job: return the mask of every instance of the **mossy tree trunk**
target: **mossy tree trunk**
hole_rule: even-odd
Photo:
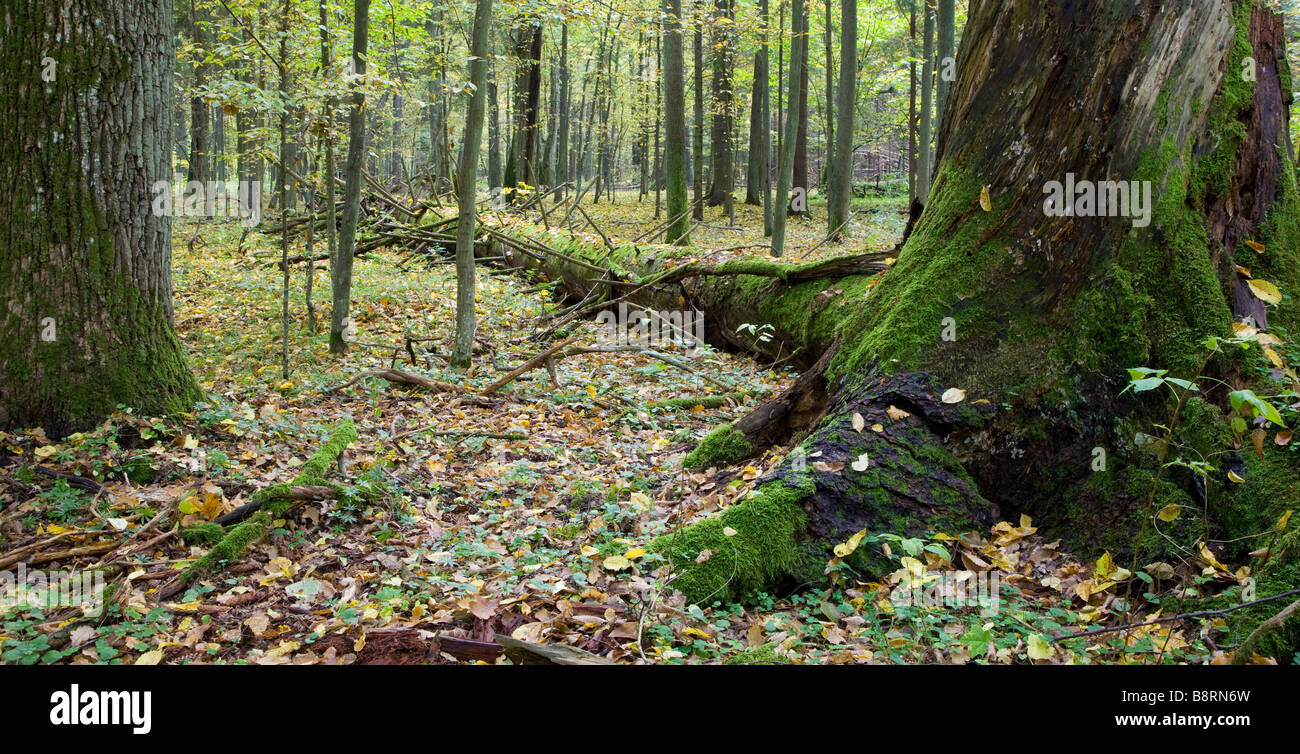
[[[937,145],[940,168],[927,206],[880,285],[850,299],[834,329],[841,344],[826,362],[826,407],[785,463],[761,483],[756,495],[717,517],[655,542],[684,571],[676,583],[693,601],[732,597],[822,568],[824,549],[860,530],[905,534],[979,527],[1022,511],[1075,548],[1132,553],[1159,459],[1133,443],[1136,434],[1170,420],[1168,394],[1122,395],[1128,367],[1151,366],[1191,380],[1206,361],[1205,338],[1232,335],[1232,320],[1249,315],[1262,325],[1266,307],[1251,294],[1237,264],[1292,295],[1267,311],[1268,322],[1294,328],[1300,276],[1296,173],[1286,130],[1290,88],[1279,17],[1253,0],[1184,0],[1171,7],[1114,0],[1034,4],[973,1]],[[1239,555],[1262,544],[1253,539],[1300,499],[1300,474],[1269,442],[1262,457],[1236,449],[1227,426],[1227,390],[1208,386],[1186,406],[1174,440],[1188,461],[1217,453],[1207,486],[1196,475],[1169,468],[1157,487],[1157,506],[1179,503],[1205,515],[1185,517],[1139,545],[1147,556],[1163,543],[1213,539]],[[1090,216],[1083,202],[1070,217],[1045,213],[1046,184],[1070,175],[1092,181],[1150,181],[1152,202],[1125,208],[1139,216]],[[1253,382],[1259,348],[1210,360],[1206,372],[1232,386],[1279,392]],[[713,443],[724,454],[764,444],[728,431]],[[965,392],[957,403],[941,399],[954,388]],[[854,430],[854,414],[864,417],[865,430]],[[744,288],[746,278],[715,282]],[[988,211],[980,205],[984,186],[991,200]]]
[[[42,427],[55,436],[93,426],[120,403],[153,413],[187,410],[200,395],[172,326],[171,219],[154,200],[171,192],[173,21],[170,3],[102,0],[77,4],[70,19],[64,6],[33,0],[19,0],[6,8],[0,55],[11,82],[0,91],[0,221],[0,428]]]

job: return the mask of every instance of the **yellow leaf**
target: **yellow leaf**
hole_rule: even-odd
[[[1229,569],[1220,562],[1217,559],[1209,549],[1206,543],[1201,542],[1199,550],[1201,558],[1208,564],[1214,568],[1225,572]]]
[[[640,557],[646,554],[647,550],[640,548],[634,548],[627,551],[624,556],[629,561]]]
[[[630,502],[636,507],[642,509],[648,509],[651,505],[652,502],[649,496],[642,492],[633,492],[630,496]]]
[[[591,399],[596,399],[597,393],[595,386],[591,384],[587,384],[586,389],[588,394]]]
[[[1158,519],[1167,522],[1173,522],[1181,515],[1181,507],[1176,504],[1171,503],[1162,508],[1157,514]]]
[[[1245,482],[1245,479],[1238,475],[1235,471],[1229,470],[1228,475],[1227,475],[1230,481],[1240,484]]]
[[[58,450],[56,446],[52,445],[46,445],[35,448],[34,453],[35,457],[39,460],[43,460],[55,454]]]
[[[1247,282],[1250,288],[1256,297],[1268,303],[1275,304],[1281,303],[1282,295],[1278,288],[1273,283],[1266,281],[1253,279]]]
[[[851,465],[854,470],[859,472],[864,471],[868,468],[869,464],[868,453],[862,453]]]
[[[835,545],[834,549],[834,553],[837,558],[843,558],[853,553],[857,548],[866,534],[866,530],[861,530],[850,537],[846,542]]]
[[[910,416],[911,414],[905,410],[899,409],[892,405],[887,408],[887,414],[891,420],[900,420]]]
[[[733,537],[737,535],[738,531],[733,528],[728,526],[729,527],[724,527],[723,532],[725,536],[729,537]]]
[[[1244,243],[1250,248],[1259,254],[1263,254],[1266,249],[1264,245],[1252,240],[1245,240]]]
[[[941,402],[948,404],[953,404],[962,402],[965,399],[966,395],[965,391],[957,388],[950,388],[945,391],[941,397]]]
[[[602,564],[605,569],[614,571],[623,570],[630,567],[631,563],[627,558],[623,556],[616,555],[605,558]]]
[[[990,192],[988,186],[982,186],[979,199],[981,208],[986,212],[991,211],[992,207]]]
[[[1283,368],[1283,363],[1279,355],[1271,348],[1264,348],[1263,352],[1266,358],[1278,368]]]
[[[155,649],[144,653],[137,658],[135,664],[150,666],[157,665],[163,660],[163,650]]]
[[[1287,510],[1278,521],[1276,525],[1277,531],[1283,531],[1286,527],[1292,514],[1293,510]]]
[[[1028,647],[1028,655],[1030,659],[1037,660],[1052,658],[1055,654],[1054,646],[1039,634],[1033,634],[1028,637],[1027,643]]]
[[[861,414],[854,412],[852,419],[852,425],[855,431],[860,432],[865,428],[865,420]]]
[[[871,429],[875,432],[879,433],[882,432],[884,428],[882,424],[877,423],[872,425]]]
[[[209,521],[216,518],[221,512],[222,508],[222,496],[218,494],[209,493],[204,499],[203,503],[198,508],[199,512]]]
[[[1096,567],[1094,577],[1098,579],[1104,578],[1114,571],[1115,568],[1111,554],[1107,550],[1095,563]]]

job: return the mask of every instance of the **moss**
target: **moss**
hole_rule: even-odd
[[[728,423],[718,427],[711,432],[682,460],[683,468],[706,468],[726,465],[753,456],[754,449],[744,434]]]
[[[769,642],[762,645],[744,650],[724,660],[723,665],[755,665],[790,664],[789,660],[776,652],[777,642]]]
[[[672,583],[692,603],[739,599],[756,590],[799,572],[805,559],[798,540],[806,519],[799,502],[814,491],[811,481],[804,479],[796,487],[781,481],[765,483],[748,499],[715,516],[654,540],[649,549],[667,555],[679,575]]]
[[[226,531],[216,542],[211,551],[193,563],[179,577],[180,583],[187,585],[221,568],[242,556],[251,545],[267,534],[275,519],[287,509],[291,503],[286,496],[293,485],[331,485],[322,478],[329,466],[357,436],[353,421],[349,418],[338,422],[328,438],[308,460],[292,484],[279,483],[261,490],[253,496],[254,501],[262,501],[263,507],[247,520]],[[215,532],[201,527],[216,525],[199,524],[195,536],[210,536]]]
[[[295,484],[303,485],[314,484],[324,479],[326,471],[331,464],[337,459],[350,443],[358,439],[353,421],[349,418],[343,420],[337,424],[327,441],[319,447],[303,466],[301,472],[295,480]]]
[[[235,526],[220,539],[209,552],[194,562],[180,577],[181,583],[188,585],[238,559],[256,542],[265,536],[272,522],[271,514],[266,511],[258,511],[249,519]]]
[[[761,392],[744,390],[716,395],[669,399],[661,401],[656,401],[646,404],[646,408],[669,410],[689,410],[699,406],[708,409],[716,408],[728,405],[734,401],[739,402],[751,396],[762,394]]]
[[[180,535],[185,543],[190,544],[205,543],[210,544],[218,542],[224,535],[224,529],[221,525],[210,522],[204,522],[182,528]]]

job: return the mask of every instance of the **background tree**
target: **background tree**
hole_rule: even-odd
[[[802,102],[800,79],[801,67],[798,63],[802,58],[806,43],[804,25],[804,0],[792,0],[792,37],[788,83],[789,90],[787,115],[781,147],[775,192],[774,207],[788,208],[790,191],[794,173],[795,150],[800,119],[798,115]],[[784,250],[787,211],[774,211],[771,250],[772,257],[782,257]]]
[[[470,64],[470,78],[473,89],[470,94],[458,178],[459,204],[456,257],[457,289],[456,332],[451,364],[457,367],[467,367],[471,364],[475,327],[475,308],[476,274],[474,251],[476,223],[476,181],[486,95],[485,86],[488,61],[488,38],[491,21],[492,0],[478,0],[475,11]]]
[[[852,193],[854,158],[854,116],[857,87],[857,0],[842,0],[841,9],[840,73],[836,96],[839,102],[836,146],[834,152],[838,157],[830,161],[830,178],[828,182],[828,232],[837,234],[848,219]]]
[[[684,82],[683,76],[681,0],[663,0],[664,26],[664,88],[666,212],[670,220],[665,237],[669,243],[685,245],[689,243],[690,218],[686,216],[688,211],[685,149],[686,143]]]
[[[360,213],[360,197],[363,167],[366,149],[365,93],[361,81],[366,75],[370,0],[354,0],[352,67],[357,79],[354,83],[349,114],[349,147],[344,173],[344,204],[338,250],[331,264],[332,292],[333,296],[330,339],[330,352],[343,354],[347,349],[345,334],[350,327],[350,304],[353,262],[356,244],[357,225]]]

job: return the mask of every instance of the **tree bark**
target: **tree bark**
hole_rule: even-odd
[[[794,175],[795,151],[801,102],[800,72],[805,42],[803,0],[792,0],[792,29],[791,62],[788,78],[789,99],[781,146],[773,207],[783,207],[783,211],[774,211],[771,250],[771,255],[778,258],[783,256],[787,213],[784,209],[789,206],[789,196]]]
[[[6,9],[6,29],[0,50],[11,84],[0,89],[0,225],[0,400],[0,428],[43,427],[53,438],[94,426],[121,403],[150,414],[189,410],[201,396],[172,325],[170,196],[174,50],[172,4],[154,0],[131,3],[115,0],[80,3],[72,10],[38,0],[18,0]]]
[[[686,139],[682,39],[681,0],[663,0],[665,30],[663,43],[665,103],[665,142],[666,214],[671,221],[666,232],[667,243],[683,245],[689,244],[689,227],[686,172],[685,143]]]
[[[469,78],[473,86],[467,114],[458,178],[459,208],[457,227],[456,267],[457,277],[457,300],[455,340],[450,362],[453,367],[466,368],[470,366],[474,341],[476,275],[474,249],[476,222],[476,180],[486,96],[485,87],[488,58],[488,41],[493,0],[478,0],[474,19]]]
[[[838,123],[836,144],[834,152],[839,157],[830,162],[831,175],[828,184],[828,232],[838,235],[848,218],[852,192],[853,161],[854,109],[856,98],[857,59],[856,55],[857,37],[856,0],[841,0],[841,39],[840,48],[841,62],[837,94],[838,104]]]
[[[330,340],[330,353],[345,353],[347,349],[345,335],[353,325],[350,319],[350,298],[356,234],[360,211],[361,173],[366,154],[366,132],[365,93],[359,88],[354,88],[349,116],[349,147],[344,172],[344,206],[337,253],[331,263],[332,303]],[[358,78],[366,74],[370,0],[355,0],[352,63]]]
[[[731,145],[732,129],[732,65],[731,56],[733,8],[730,0],[715,0],[715,21],[712,34],[712,84],[713,110],[711,124],[711,186],[707,204],[712,207],[724,204],[733,191],[732,180],[732,162],[733,158]]]

